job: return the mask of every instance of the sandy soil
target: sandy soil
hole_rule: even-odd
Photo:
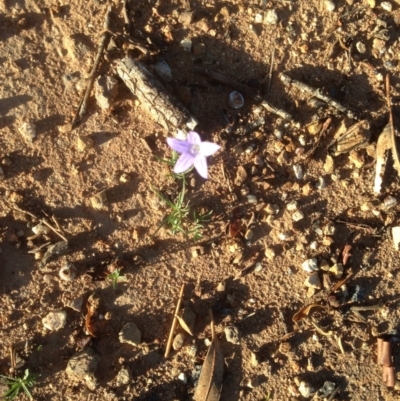
[[[71,132],[71,124],[84,93],[102,34],[107,2],[99,1],[4,0],[0,5],[0,159],[4,179],[0,181],[0,374],[21,378],[26,368],[37,377],[32,393],[35,400],[191,400],[211,335],[208,310],[212,310],[225,362],[221,400],[273,400],[306,399],[298,393],[298,382],[308,382],[316,392],[328,381],[334,383],[336,394],[312,394],[313,400],[399,400],[399,386],[388,388],[382,379],[382,367],[377,362],[377,336],[390,341],[395,371],[400,371],[399,336],[399,260],[390,233],[399,223],[397,200],[400,196],[397,173],[389,160],[380,194],[373,194],[376,141],[389,119],[383,78],[390,73],[394,124],[399,125],[399,99],[400,9],[398,3],[360,0],[306,1],[129,1],[130,36],[147,48],[147,54],[122,38],[124,22],[121,2],[112,2],[111,30],[114,34],[96,74],[117,78],[118,94],[107,111],[98,106],[92,92],[85,115]],[[165,60],[173,75],[165,87],[199,122],[196,129],[203,139],[219,143],[223,149],[209,159],[209,180],[204,180],[194,171],[188,174],[187,199],[192,210],[213,212],[198,241],[163,227],[153,236],[169,209],[154,190],[174,202],[182,184],[158,158],[172,157],[165,137],[176,135],[177,129],[164,130],[143,107],[143,99],[133,95],[118,76],[116,65],[126,54],[143,63],[155,74],[155,64]],[[281,73],[320,90],[342,104],[358,120],[367,120],[371,133],[367,147],[337,154],[332,143],[335,131],[347,114],[280,80]],[[187,334],[182,348],[163,358],[181,283],[185,283],[183,306],[190,306],[197,316],[193,336]],[[261,106],[259,100],[244,93],[244,108],[232,109],[227,102],[233,87],[196,72],[198,67],[212,70],[248,87],[269,104],[294,116],[290,122]],[[98,366],[90,377],[73,377],[67,371],[68,362],[81,350],[97,357]],[[91,338],[86,331],[87,299],[94,293],[101,301],[98,336]],[[37,236],[32,229],[44,218],[67,240],[68,246],[47,260],[45,251],[64,239],[51,230]],[[303,261],[316,258],[321,289],[309,289],[303,284],[310,274],[302,269]],[[134,322],[142,334],[138,346],[120,342],[119,333],[126,324]],[[66,324],[58,330],[46,330],[42,320],[52,311],[66,311]],[[322,304],[296,325],[294,314],[310,303]],[[344,246],[352,245],[351,256],[340,274],[331,268],[341,262]],[[69,262],[76,268],[76,278],[65,282],[58,273]],[[240,334],[238,343],[227,342],[225,328],[235,326]],[[107,274],[118,268],[125,279],[114,287]],[[91,199],[103,189],[107,197],[100,206]],[[351,272],[353,276],[333,294],[332,287]],[[353,313],[350,307],[373,305],[379,308]],[[36,130],[36,137],[29,141],[26,123]],[[293,166],[301,165],[304,176],[297,178]],[[304,216],[298,222],[293,219],[296,207]],[[191,40],[190,52],[181,44]],[[70,301],[83,301],[73,309]]]

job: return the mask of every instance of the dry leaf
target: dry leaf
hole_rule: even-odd
[[[315,307],[320,307],[326,310],[327,309],[323,306],[317,303],[313,303],[303,307],[293,316],[292,321],[296,323],[302,320],[308,316],[312,308],[313,309]]]
[[[182,309],[181,313],[177,316],[179,323],[183,329],[191,335],[194,336],[193,331],[195,323],[196,318],[196,314],[192,311],[190,307],[186,307]]]
[[[387,124],[378,139],[376,149],[376,167],[375,171],[374,192],[376,193],[380,193],[383,180],[383,175],[385,170],[387,159],[387,152],[392,146],[392,141],[390,125]]]
[[[194,396],[194,401],[218,401],[222,390],[223,379],[224,359],[217,336],[215,335],[213,319],[211,322],[212,338],[212,342],[209,349],[201,370],[199,381]]]
[[[100,318],[100,311],[99,313],[100,305],[100,297],[95,293],[88,297],[87,304],[87,313],[85,321],[85,326],[88,333],[93,337],[98,337],[104,327],[104,320]]]
[[[336,144],[335,155],[342,153],[348,152],[362,148],[368,145],[371,136],[369,124],[366,120],[362,120],[355,124],[354,124],[347,129],[343,128],[347,125],[343,122],[341,128],[340,126],[335,136],[339,136],[335,140]],[[345,131],[342,135],[341,133],[345,130]]]

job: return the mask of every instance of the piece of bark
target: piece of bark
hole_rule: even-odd
[[[190,130],[194,129],[198,122],[190,113],[164,86],[141,62],[126,57],[117,64],[117,71],[120,77],[125,83],[134,95],[140,100],[141,104],[153,118],[154,120],[167,130],[176,129],[183,129],[187,126]]]

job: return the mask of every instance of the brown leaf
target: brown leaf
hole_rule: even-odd
[[[223,378],[224,360],[218,339],[214,331],[214,323],[212,319],[211,323],[212,337],[212,342],[208,351],[207,355],[203,364],[198,384],[194,396],[194,401],[218,401],[221,393]]]
[[[101,331],[104,327],[104,320],[100,318],[100,314],[99,310],[100,306],[100,297],[95,293],[88,297],[86,307],[87,305],[87,312],[85,322],[85,326],[88,333],[93,337],[98,337],[101,333]]]
[[[310,312],[314,307],[318,307],[322,308],[326,310],[327,309],[323,306],[317,303],[313,303],[303,307],[292,317],[292,321],[295,323],[296,323],[302,320],[308,316]]]
[[[190,307],[185,307],[177,317],[179,323],[183,329],[191,335],[194,336],[193,331],[195,323],[196,318],[196,314],[192,311]]]
[[[368,145],[370,138],[371,132],[370,134],[369,124],[366,120],[362,120],[348,128],[344,134],[337,138],[336,143],[336,155],[342,153],[362,148]]]

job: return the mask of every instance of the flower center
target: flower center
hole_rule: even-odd
[[[195,156],[199,153],[200,149],[200,146],[197,144],[192,145],[189,149],[189,153],[193,155],[194,156]]]

